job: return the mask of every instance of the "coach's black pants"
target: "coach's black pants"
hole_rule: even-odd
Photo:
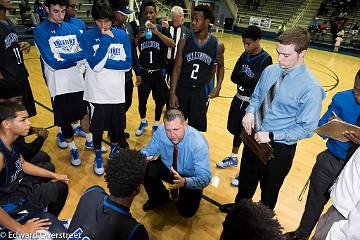
[[[255,192],[259,181],[260,182],[261,194],[261,202],[273,210],[277,201],[279,191],[285,178],[289,172],[291,168],[296,149],[296,144],[292,145],[288,145],[280,143],[271,142],[270,144],[273,148],[273,153],[274,157],[270,160],[266,166],[262,164],[253,152],[244,143],[244,149],[242,155],[239,177],[238,193],[234,202],[238,203],[242,199],[247,198],[251,199]]]
[[[314,166],[310,177],[310,181],[309,190],[307,198],[304,212],[302,216],[300,224],[297,230],[296,229],[297,236],[305,238],[309,237],[319,218],[325,206],[328,201],[330,196],[329,189],[336,178],[343,168],[344,164],[337,159],[327,150],[326,150],[317,155],[317,160]]]
[[[141,68],[141,73],[142,81],[138,88],[139,107],[138,108],[141,119],[146,117],[146,107],[148,98],[151,91],[152,91],[152,95],[155,102],[155,121],[160,121],[162,110],[165,104],[167,87],[165,81],[165,72],[162,70],[153,71],[149,71]]]
[[[155,203],[159,203],[167,200],[169,196],[169,192],[166,189],[162,181],[163,180],[171,184],[173,184],[174,177],[170,171],[165,165],[160,158],[158,160],[150,161],[147,168],[144,178],[144,186],[150,201]],[[183,217],[188,218],[192,217],[197,211],[199,207],[200,202],[202,195],[202,190],[194,189],[189,189],[183,187],[179,189],[178,199],[176,203],[176,206],[179,212]]]

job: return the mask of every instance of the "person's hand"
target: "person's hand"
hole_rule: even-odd
[[[348,139],[356,144],[360,145],[360,134],[353,131],[345,131],[344,134]]]
[[[39,230],[48,230],[51,223],[48,219],[33,218],[29,220],[24,224],[22,225],[19,232],[25,234],[30,234],[34,233]]]
[[[257,143],[267,143],[271,141],[269,137],[269,132],[257,132],[254,137]]]
[[[180,188],[185,186],[185,178],[181,177],[177,171],[175,171],[171,166],[171,172],[173,173],[174,179],[174,181],[173,179],[174,184],[170,184],[169,187],[171,189],[175,189]]]
[[[242,124],[245,130],[248,135],[251,135],[252,131],[252,130],[254,127],[255,118],[253,113],[246,113],[242,120]]]
[[[114,36],[111,30],[109,29],[107,30],[101,29],[101,33],[109,36],[112,38],[114,38]]]
[[[179,106],[178,98],[177,98],[176,94],[170,94],[170,100],[169,104],[171,108],[178,108]]]
[[[48,135],[48,130],[44,128],[31,127],[31,128],[34,132],[36,134],[39,136],[44,137],[42,138],[47,139]]]
[[[61,181],[67,183],[69,182],[69,180],[68,176],[64,174],[60,174],[54,173],[53,178],[53,179],[57,181]]]
[[[168,29],[169,27],[169,22],[166,20],[162,20],[162,28],[164,28]]]
[[[136,81],[135,86],[139,86],[140,85],[142,80],[141,76],[136,76]]]
[[[25,53],[26,53],[26,54],[30,52],[30,44],[28,42],[24,41],[20,42],[19,41],[20,50]]]
[[[220,88],[216,87],[210,92],[209,97],[211,99],[219,96],[220,90]]]
[[[158,29],[157,28],[156,24],[154,24],[149,21],[146,25],[145,27],[151,29],[152,33],[156,34],[157,35],[160,33]]]

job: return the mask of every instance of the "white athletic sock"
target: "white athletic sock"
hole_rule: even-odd
[[[90,142],[94,140],[93,139],[92,133],[88,132],[90,133],[86,133],[86,142]]]
[[[160,122],[158,121],[154,121],[154,126],[159,126],[160,124]]]
[[[70,142],[67,143],[71,150],[72,149],[77,149],[76,145],[74,141]]]
[[[145,118],[141,119],[141,121],[142,123],[146,123],[147,119],[146,121],[146,118]]]
[[[62,133],[61,128],[62,127],[58,127],[58,133]]]
[[[235,158],[237,158],[238,154],[232,153],[231,152],[230,157]]]
[[[76,123],[71,123],[72,128],[74,129],[80,126],[80,123],[78,122],[74,122]]]

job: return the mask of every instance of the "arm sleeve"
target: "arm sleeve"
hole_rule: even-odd
[[[210,167],[209,152],[208,145],[205,143],[198,143],[193,149],[192,151],[194,156],[194,165],[195,173],[193,177],[186,177],[186,188],[193,189],[203,189],[210,183],[211,177]]]
[[[92,45],[88,44],[91,42],[86,38],[90,37],[94,37],[93,36],[89,36],[84,33],[80,39],[80,46],[85,52],[86,59],[89,64],[89,65],[94,71],[98,72],[102,70],[102,69],[105,65],[108,58],[108,49],[113,38],[109,36],[104,34],[101,35],[100,40],[99,48],[97,50],[95,54],[95,52]]]
[[[135,45],[135,41],[133,41],[131,45],[132,53],[132,67],[137,77],[138,76],[141,74],[140,69],[140,65],[137,53],[137,50]]]
[[[161,131],[156,131],[153,136],[150,143],[145,147],[141,150],[142,153],[146,155],[146,157],[155,156],[155,155],[160,153],[160,136],[159,132]]]
[[[23,137],[19,137],[17,142],[18,144],[19,152],[23,157],[26,160],[28,160],[35,156],[35,155],[41,148],[45,140],[43,137],[39,136],[36,139],[30,143],[26,143],[24,138]]]
[[[296,119],[295,124],[291,126],[280,131],[274,131],[274,140],[284,140],[288,142],[297,141],[301,139],[310,137],[313,135],[313,131],[317,126],[319,121],[324,94],[321,86],[310,89],[306,89],[306,94],[300,98],[299,107],[297,111]]]
[[[241,55],[239,59],[238,59],[234,68],[231,75],[231,81],[236,84],[241,84],[241,77],[240,79],[241,71],[241,60],[242,56]]]
[[[73,66],[75,65],[71,62],[61,59],[60,60],[56,59],[54,53],[51,49],[49,43],[49,36],[48,36],[44,34],[44,30],[38,27],[34,30],[34,35],[35,43],[40,52],[41,56],[45,63],[49,65],[52,69],[56,70],[69,68]]]

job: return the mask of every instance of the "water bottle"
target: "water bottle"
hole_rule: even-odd
[[[145,36],[147,40],[151,39],[152,37],[152,32],[151,28],[148,28],[147,26],[150,22],[148,19],[145,23]]]

